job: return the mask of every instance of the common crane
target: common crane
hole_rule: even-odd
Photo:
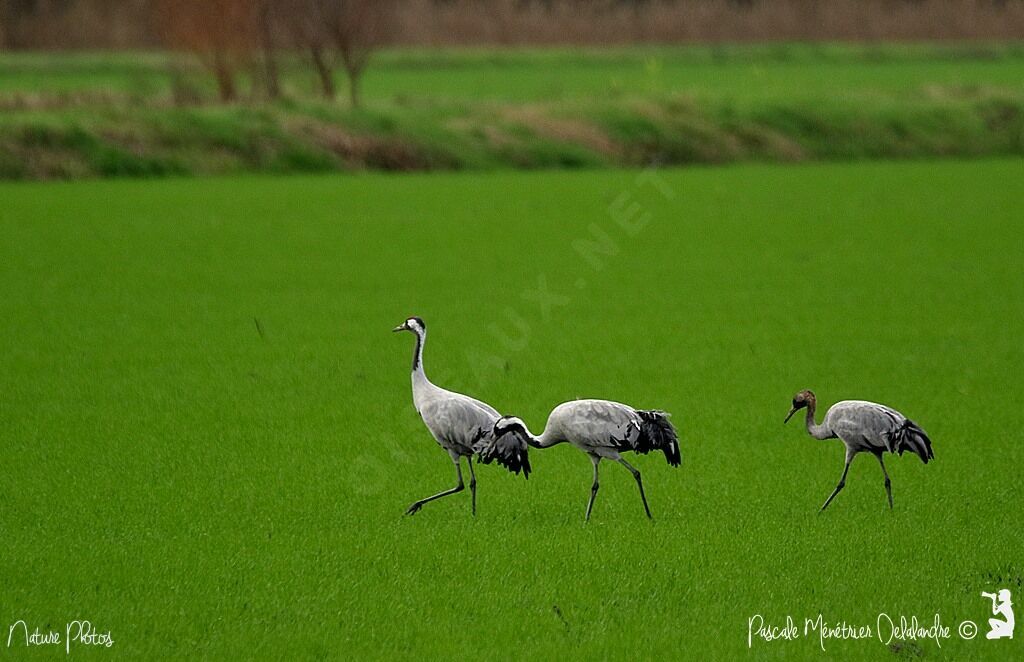
[[[839,438],[846,447],[844,470],[839,482],[819,511],[823,512],[845,485],[846,478],[854,456],[861,452],[869,452],[875,455],[879,462],[885,479],[884,483],[891,510],[893,506],[890,478],[884,466],[883,452],[903,454],[907,450],[916,453],[925,464],[934,457],[930,439],[919,426],[897,411],[884,405],[856,400],[839,402],[830,407],[821,425],[815,424],[816,396],[811,390],[803,390],[794,396],[791,409],[783,422],[788,422],[797,411],[806,407],[806,425],[809,435],[820,440]]]
[[[681,460],[677,435],[665,412],[638,410],[620,403],[603,400],[586,399],[567,402],[558,406],[550,413],[543,433],[538,436],[532,434],[520,418],[512,416],[501,417],[494,425],[495,439],[503,439],[510,435],[524,439],[529,446],[544,449],[566,441],[587,454],[593,463],[593,482],[585,518],[588,522],[599,487],[598,468],[600,460],[604,458],[618,462],[631,472],[637,484],[646,514],[651,519],[651,514],[644,491],[640,472],[622,457],[621,453],[629,451],[645,454],[653,450],[662,450],[670,466],[678,466]]]
[[[410,331],[417,337],[412,363],[412,386],[414,406],[437,443],[449,454],[457,472],[457,486],[415,502],[406,511],[407,515],[415,514],[427,503],[464,490],[464,484],[460,464],[460,457],[466,457],[471,478],[469,483],[472,496],[472,514],[476,515],[476,480],[472,462],[473,455],[477,452],[484,463],[496,462],[516,474],[522,473],[527,479],[531,470],[526,443],[517,438],[497,439],[492,434],[494,424],[501,416],[492,406],[468,396],[443,389],[430,382],[424,371],[422,359],[426,335],[426,325],[421,318],[411,317],[395,328],[393,332]]]

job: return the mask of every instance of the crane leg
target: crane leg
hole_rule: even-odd
[[[457,485],[453,488],[420,500],[413,503],[407,510],[405,514],[410,515],[414,514],[420,510],[424,504],[441,498],[453,494],[460,492],[464,489],[464,485],[458,455],[453,458],[457,474]]]
[[[586,511],[585,521],[589,521],[593,505],[599,488],[598,475],[598,466],[601,458],[595,454],[590,456],[593,466],[593,481],[591,489],[591,493]]]
[[[885,488],[887,493],[890,510],[893,510],[893,502],[891,488],[891,481],[884,464],[883,458],[881,453],[877,453],[877,457],[880,463],[885,479]]]
[[[469,485],[470,487],[472,498],[472,513],[474,517],[476,514],[476,495],[477,497],[476,484],[477,484],[471,456],[467,456],[467,462],[471,476]]]
[[[849,468],[854,455],[848,452],[846,458],[845,466],[839,482],[819,511],[819,513],[824,511],[836,496],[844,487]]]
[[[652,520],[652,517],[645,494],[640,473],[639,470],[636,469],[621,457],[617,460],[631,472],[637,483],[645,511],[648,518]]]

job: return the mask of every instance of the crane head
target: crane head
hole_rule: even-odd
[[[403,323],[392,330],[393,332],[410,331],[419,334],[425,332],[426,326],[422,319],[418,317],[410,317],[403,322]]]
[[[520,433],[525,436],[526,432],[524,421],[515,416],[503,416],[494,423],[493,432],[495,438],[499,438],[510,432]]]
[[[809,406],[813,406],[816,400],[813,392],[809,390],[802,390],[793,397],[792,406],[783,423],[788,423],[791,417],[799,410]]]
[[[541,448],[538,442],[528,430],[525,423],[519,418],[515,416],[503,416],[495,422],[492,430],[492,434],[496,441],[509,433],[521,443],[528,447]]]

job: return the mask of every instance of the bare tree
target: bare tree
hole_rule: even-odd
[[[229,102],[237,98],[236,74],[238,70],[250,60],[253,41],[253,28],[256,23],[253,13],[254,6],[247,0],[156,0],[156,15],[166,45],[173,49],[192,52],[210,69],[216,79],[219,95],[222,101]]]
[[[256,23],[256,34],[260,49],[263,79],[267,96],[272,99],[279,98],[281,94],[280,77],[275,52],[275,22],[274,0],[257,0],[254,16]]]
[[[337,94],[334,78],[335,59],[330,35],[325,24],[325,11],[331,3],[330,0],[287,0],[282,3],[283,23],[287,26],[296,46],[308,52],[317,75],[323,96],[328,99],[333,100]]]
[[[335,68],[340,65],[346,73],[351,104],[357,108],[361,101],[361,80],[373,52],[391,38],[395,23],[395,0],[285,0],[286,22],[297,45],[308,52],[319,81],[323,95],[330,100],[336,97],[334,75]]]
[[[359,108],[361,100],[361,83],[363,74],[373,52],[386,43],[391,36],[395,21],[395,8],[393,0],[320,0],[326,7],[325,15],[328,32],[335,46],[348,78],[350,101],[353,108]]]
[[[11,11],[9,5],[9,0],[0,0],[0,50],[7,48],[10,40],[9,34],[10,28],[10,22],[12,18]]]

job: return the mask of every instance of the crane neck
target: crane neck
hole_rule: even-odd
[[[805,421],[808,434],[817,439],[828,439],[831,435],[824,424],[820,425],[815,422],[816,401],[812,399],[808,404]]]
[[[422,360],[424,347],[426,339],[426,329],[414,332],[417,338],[412,361],[412,378],[414,385],[418,382],[430,383],[425,374]]]
[[[423,364],[423,352],[426,339],[426,330],[413,330],[417,338],[412,361],[411,383],[414,406],[418,413],[427,398],[439,389],[426,377]]]
[[[546,448],[561,443],[565,439],[555,439],[553,434],[549,434],[549,428],[546,426],[544,431],[540,435],[536,435],[531,432],[523,421],[523,429],[527,437],[529,446],[536,448]]]

